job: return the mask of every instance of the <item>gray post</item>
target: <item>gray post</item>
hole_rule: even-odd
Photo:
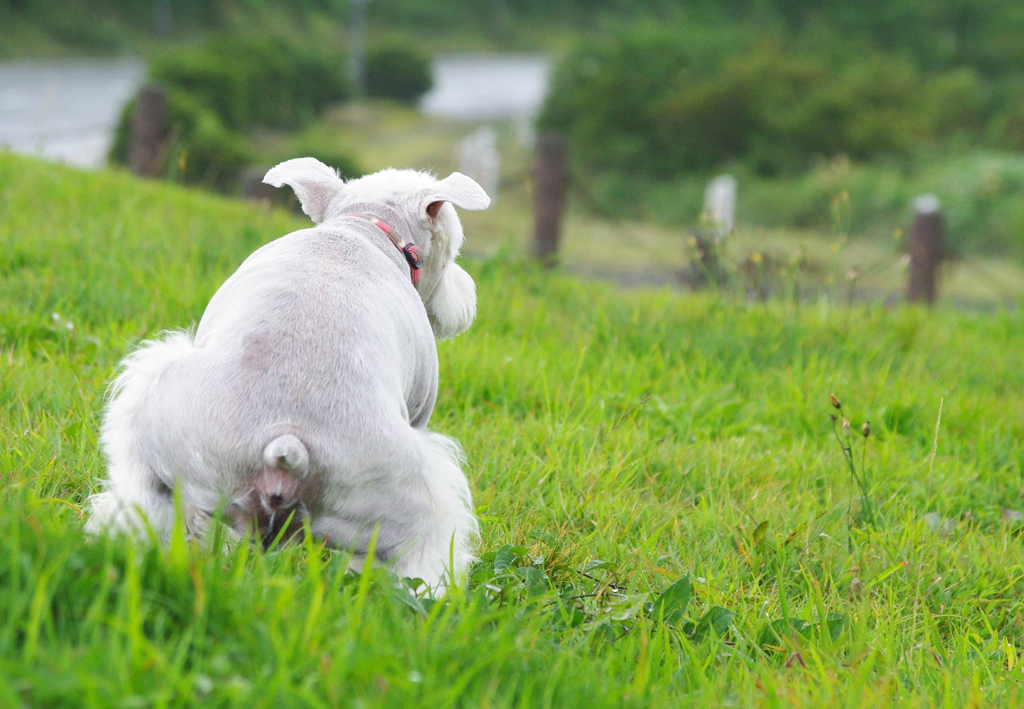
[[[136,108],[132,119],[128,161],[129,168],[134,174],[147,177],[158,177],[163,173],[166,144],[169,128],[167,96],[162,88],[154,86],[143,86],[136,97]]]
[[[153,0],[153,26],[155,35],[162,39],[167,39],[171,36],[172,23],[171,0]]]
[[[935,301],[937,293],[937,272],[943,255],[944,219],[938,198],[930,193],[917,198],[914,202],[914,220],[907,246],[910,259],[907,287],[907,299],[911,302],[924,302],[930,304]]]
[[[566,163],[567,141],[563,134],[556,132],[547,132],[538,136],[536,147],[536,161],[534,171],[534,190],[535,234],[534,249],[536,257],[546,266],[552,266],[556,262],[560,238],[561,221],[569,179]]]
[[[354,96],[361,99],[365,94],[365,64],[367,29],[367,7],[369,0],[350,0],[349,37],[350,54],[349,59],[349,75]]]
[[[692,246],[699,262],[692,267],[687,275],[694,286],[698,287],[710,284],[721,287],[725,282],[725,271],[719,259],[722,241],[733,231],[735,219],[737,184],[735,178],[730,175],[720,175],[711,181],[705,191],[703,218],[704,223],[701,228],[692,233]]]
[[[730,175],[720,175],[712,180],[705,190],[704,215],[707,223],[720,240],[732,233],[734,227],[736,206],[737,183],[735,178]]]

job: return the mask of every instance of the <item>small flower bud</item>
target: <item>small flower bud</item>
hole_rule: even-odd
[[[844,436],[849,437],[850,435],[850,423],[848,419],[844,417],[842,420],[842,427]]]
[[[833,394],[830,394],[829,398],[832,406],[837,409],[841,409],[841,404],[837,397]]]
[[[861,431],[864,438],[868,438],[870,434],[871,429],[870,428],[870,421],[865,421],[862,427]]]

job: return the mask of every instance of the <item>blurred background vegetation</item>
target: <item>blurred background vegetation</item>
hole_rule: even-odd
[[[662,220],[677,221],[699,209],[705,176],[724,169],[738,175],[746,188],[744,207],[766,225],[821,226],[830,220],[830,200],[844,192],[856,207],[852,227],[864,229],[888,222],[920,191],[936,191],[950,212],[951,230],[968,238],[960,247],[1020,251],[1024,243],[1024,208],[1014,203],[1024,184],[1024,43],[1012,39],[1024,30],[1024,7],[1014,2],[935,2],[841,3],[778,1],[722,4],[729,11],[681,14],[672,22],[636,20],[605,36],[587,38],[562,62],[541,122],[570,132],[577,162],[602,176],[599,202],[612,210],[652,211]]]
[[[1013,0],[525,0],[372,0],[368,5],[367,93],[410,106],[430,87],[430,57],[450,51],[527,51],[549,53],[556,61],[552,87],[538,125],[568,133],[574,181],[573,209],[589,218],[638,221],[682,229],[698,222],[708,178],[727,171],[740,180],[739,222],[746,225],[867,236],[891,250],[914,197],[926,191],[939,195],[946,213],[952,253],[1024,258],[1024,4]],[[168,86],[176,143],[167,160],[168,176],[229,191],[245,164],[267,164],[305,151],[351,175],[380,167],[360,128],[376,122],[409,122],[408,117],[369,118],[350,108],[353,91],[346,68],[350,3],[346,0],[168,0],[164,3],[112,0],[72,3],[55,0],[0,0],[0,53],[10,56],[140,54],[150,59],[150,76]],[[503,170],[503,185],[528,194],[528,166],[512,158]],[[125,143],[121,134],[111,158],[123,162]],[[428,164],[447,166],[445,157]]]

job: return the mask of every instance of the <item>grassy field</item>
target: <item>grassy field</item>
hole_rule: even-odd
[[[0,707],[336,706],[587,707],[1019,705],[1024,699],[1024,399],[1024,318],[1018,313],[851,306],[842,301],[746,303],[721,296],[617,288],[534,271],[512,258],[469,261],[479,285],[480,315],[470,332],[440,347],[441,389],[432,427],[462,440],[482,525],[481,559],[467,590],[437,604],[419,600],[379,572],[356,576],[344,573],[344,558],[310,543],[265,555],[244,545],[218,553],[177,540],[166,550],[83,537],[80,507],[104,468],[95,439],[106,385],[118,360],[141,338],[196,321],[217,285],[257,246],[304,223],[287,215],[115,174],[86,174],[7,155],[0,156]],[[846,439],[828,398],[834,392],[852,424]],[[851,446],[858,480],[845,462],[843,445]],[[872,423],[867,441],[857,433],[866,419]],[[470,245],[489,237],[467,229]]]

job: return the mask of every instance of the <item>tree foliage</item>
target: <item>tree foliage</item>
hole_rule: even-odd
[[[371,48],[366,59],[366,92],[370,96],[394,99],[403,102],[414,103],[434,85],[431,67],[429,58],[406,46],[391,44]]]
[[[254,128],[295,129],[309,122],[326,107],[350,96],[342,55],[321,49],[306,47],[272,37],[241,37],[228,34],[188,48],[171,48],[156,57],[150,65],[150,79],[168,88],[170,140],[164,151],[165,175],[183,182],[230,190],[241,169],[255,157],[248,135]],[[123,115],[110,156],[114,163],[124,163],[127,159],[128,132],[135,105],[130,104]],[[344,166],[352,168],[349,159]]]
[[[912,2],[888,3],[874,15],[864,7],[853,13],[843,4],[804,5],[779,3],[761,25],[748,19],[710,22],[635,22],[581,42],[559,65],[541,123],[569,132],[577,157],[593,168],[664,178],[741,162],[766,175],[802,171],[819,159],[845,155],[856,160],[907,157],[919,149],[953,141],[986,148],[1017,149],[1024,147],[1024,107],[1019,90],[1024,83],[1024,56],[1019,42],[981,42],[971,28],[992,29],[988,15],[979,15],[971,2],[946,3],[948,14],[926,11]],[[990,2],[993,16],[1004,10],[1007,25],[990,36],[1004,38],[1006,27],[1024,27],[1024,16],[1008,3]],[[938,33],[952,17],[964,23],[946,35]],[[930,33],[921,34],[918,25],[930,27]]]

